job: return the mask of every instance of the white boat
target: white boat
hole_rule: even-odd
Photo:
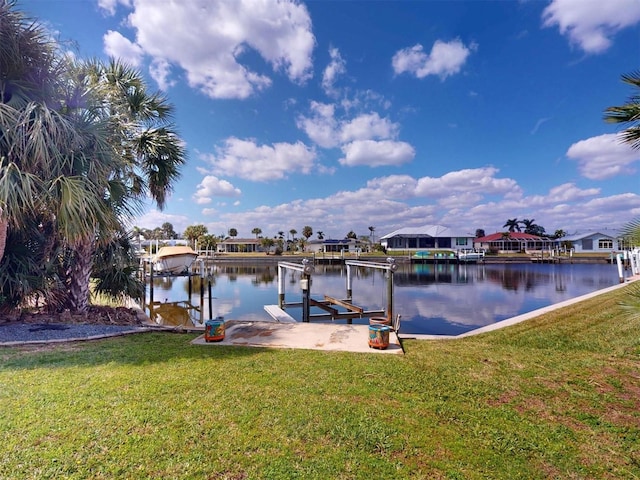
[[[193,249],[187,246],[168,246],[164,247],[161,247],[153,258],[153,263],[154,271],[160,273],[179,274],[187,272],[196,259],[198,255]]]
[[[485,253],[484,250],[467,249],[463,249],[458,251],[458,258],[460,262],[476,262],[484,260]]]

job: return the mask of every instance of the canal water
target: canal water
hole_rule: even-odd
[[[402,319],[401,333],[456,335],[617,284],[619,280],[616,266],[605,264],[400,264],[394,275],[393,309]],[[156,277],[153,284],[153,298],[148,284],[144,310],[159,324],[201,326],[210,318],[223,317],[227,320],[270,320],[263,306],[278,303],[278,269],[276,264],[249,266],[217,263],[207,277]],[[352,303],[367,310],[385,309],[388,303],[387,272],[357,267],[352,272]],[[339,299],[347,297],[347,275],[345,266],[316,266],[311,282],[311,298],[322,301],[325,295]],[[288,270],[285,279],[285,299],[287,303],[302,302],[301,273]],[[301,307],[288,307],[286,312],[300,321],[302,316]],[[354,319],[352,323],[367,324],[369,319]],[[315,307],[311,314],[323,312]]]

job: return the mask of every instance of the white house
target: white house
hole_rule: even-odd
[[[566,242],[570,242],[576,253],[602,253],[622,250],[624,247],[623,240],[620,234],[615,231],[608,231],[606,234],[601,231],[596,231],[566,236],[557,240],[561,245]]]
[[[450,228],[438,225],[426,225],[418,227],[405,227],[394,231],[381,237],[380,242],[383,247],[390,252],[401,250],[440,249],[450,249],[455,250],[469,248],[473,248],[474,235],[466,232],[454,231]]]
[[[247,253],[260,251],[261,247],[261,240],[254,238],[240,238],[230,237],[217,244],[217,251],[220,253]]]
[[[362,247],[362,242],[351,238],[347,238],[343,239],[333,239],[309,240],[305,245],[305,251],[313,253],[338,253],[344,251],[344,252],[353,253],[358,252]]]

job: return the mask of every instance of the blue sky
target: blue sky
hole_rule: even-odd
[[[507,218],[532,219],[551,233],[560,228],[570,233],[603,228],[616,229],[640,215],[640,153],[620,143],[617,134],[622,128],[602,121],[604,108],[625,103],[633,91],[619,77],[640,68],[640,0],[421,1],[127,0],[21,0],[17,6],[42,22],[80,57],[117,56],[139,67],[153,88],[164,90],[176,109],[175,122],[188,150],[188,162],[166,208],[160,212],[150,204],[135,224],[150,229],[169,221],[179,233],[192,224],[203,224],[216,236],[236,227],[240,237],[250,237],[255,226],[267,237],[309,225],[329,238],[343,238],[350,230],[365,236],[373,225],[376,238],[401,227],[439,224],[473,234],[478,227],[489,233],[501,231]]]

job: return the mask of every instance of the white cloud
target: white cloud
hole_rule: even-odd
[[[383,118],[376,112],[364,113],[349,119],[336,119],[335,114],[335,105],[311,102],[311,117],[300,116],[297,121],[297,126],[306,133],[313,142],[324,148],[333,148],[341,146],[345,157],[339,161],[344,165],[360,165],[364,164],[372,166],[387,165],[398,165],[414,159],[415,152],[412,146],[405,142],[395,141],[399,132],[399,124],[393,122],[387,118]]]
[[[111,57],[118,58],[133,66],[139,66],[141,62],[144,53],[142,48],[117,32],[110,30],[103,36],[104,48],[105,53]]]
[[[534,127],[531,131],[531,135],[535,135],[542,125],[546,122],[550,120],[550,118],[545,118],[542,118],[537,121]]]
[[[225,141],[223,146],[216,148],[216,153],[202,156],[212,167],[214,174],[233,176],[253,181],[267,181],[281,179],[292,173],[310,174],[312,170],[316,159],[316,152],[301,142],[292,143],[276,143],[272,145],[258,145],[252,140],[242,140],[231,136]]]
[[[416,188],[416,195],[421,196],[435,198],[443,198],[455,194],[470,193],[479,194],[484,196],[491,195],[514,195],[518,196],[522,193],[520,188],[515,180],[508,178],[494,178],[499,169],[492,167],[484,167],[486,168],[466,169],[450,172],[438,178],[428,177],[423,177],[419,179]]]
[[[177,215],[169,214],[156,210],[151,210],[136,219],[135,226],[143,228],[153,229],[160,226],[164,223],[167,222],[172,224],[176,232],[183,232],[191,223],[191,219],[185,215]]]
[[[386,118],[381,118],[378,113],[374,112],[373,113],[363,114],[343,123],[338,127],[340,131],[340,141],[347,142],[354,140],[389,139],[396,137],[400,126]]]
[[[437,75],[443,80],[449,76],[459,73],[462,67],[471,53],[477,49],[477,45],[473,44],[466,46],[458,39],[448,42],[444,42],[438,39],[434,44],[429,55],[425,53],[422,45],[416,44],[415,46],[403,49],[395,53],[392,59],[392,65],[395,73],[399,74],[407,72],[414,75],[418,78],[423,78],[429,75]]]
[[[398,166],[411,161],[415,156],[415,150],[411,145],[405,142],[386,140],[379,141],[371,140],[357,140],[342,146],[343,158],[339,159],[340,164],[346,166],[356,166],[361,165],[373,167],[391,165]]]
[[[334,85],[338,77],[346,72],[346,63],[341,56],[338,49],[331,47],[329,50],[331,60],[329,64],[325,69],[323,73],[322,86],[326,94],[330,96],[334,96],[338,93],[334,90]]]
[[[619,31],[640,22],[640,2],[636,0],[553,0],[545,9],[542,14],[543,26],[548,27],[558,26],[560,33],[569,37],[570,42],[589,54],[596,54],[601,53],[608,49],[612,43],[611,38]]]
[[[294,0],[271,2],[251,0],[192,0],[185,2],[159,2],[155,0],[136,0],[127,19],[128,26],[135,30],[137,45],[151,58],[155,68],[154,78],[167,85],[167,74],[172,66],[182,68],[185,72],[190,86],[199,90],[211,98],[246,98],[270,86],[272,81],[265,73],[261,73],[262,65],[243,63],[245,50],[255,51],[275,72],[282,72],[294,83],[305,83],[312,75],[312,54],[315,43],[310,16],[306,6]],[[102,0],[101,7],[109,12],[115,11],[116,0]]]
[[[587,178],[594,180],[601,180],[624,174],[631,174],[636,171],[630,165],[640,160],[640,151],[632,149],[629,145],[623,142],[621,136],[617,134],[604,134],[574,143],[567,151],[566,156],[571,159],[577,161],[580,173]]]
[[[325,104],[313,101],[311,104],[311,117],[300,116],[296,123],[298,128],[304,131],[313,142],[324,148],[335,148],[339,143],[338,131],[339,127],[338,121],[334,118],[335,112],[335,107],[330,104]]]
[[[130,0],[98,0],[98,4],[99,8],[103,10],[110,15],[114,15],[118,4],[128,7],[132,4]]]
[[[169,76],[171,72],[171,68],[170,64],[166,61],[162,59],[157,58],[151,63],[149,67],[149,71],[151,76],[156,82],[161,90],[166,90],[175,84],[175,81],[169,80]]]
[[[214,196],[231,197],[236,197],[241,195],[241,190],[233,186],[230,182],[211,175],[206,175],[197,187],[197,189],[193,196],[193,198],[197,204],[209,204]]]
[[[597,188],[582,189],[573,183],[565,183],[552,188],[547,195],[535,195],[527,197],[527,203],[529,207],[535,207],[541,209],[578,202],[584,202],[585,198],[594,197],[600,195],[601,189]]]
[[[418,181],[409,175],[391,175],[389,176],[381,177],[372,179],[367,182],[366,189],[386,192],[389,198],[400,199],[412,198],[415,194],[415,191]]]
[[[496,178],[497,168],[487,167],[483,169],[463,170],[446,174],[438,178],[415,178],[408,175],[392,175],[369,180],[364,187],[348,191],[340,191],[326,197],[299,199],[273,206],[261,206],[245,212],[220,213],[218,222],[209,227],[223,231],[231,224],[247,235],[256,224],[268,235],[276,234],[280,230],[299,229],[301,225],[311,225],[315,231],[321,230],[330,238],[342,238],[351,229],[359,235],[368,235],[368,225],[376,226],[376,238],[402,226],[417,226],[427,224],[440,224],[472,233],[478,228],[485,229],[487,233],[503,230],[502,226],[507,218],[531,218],[551,232],[561,228],[567,231],[574,231],[578,228],[619,228],[622,223],[640,215],[640,195],[629,193],[601,198],[599,188],[580,189],[576,184],[563,184],[552,187],[546,195],[524,196],[521,187],[510,179]],[[467,192],[464,187],[465,177],[473,188]],[[433,187],[432,192],[422,190],[426,186]],[[509,195],[508,191],[518,191],[517,195]]]

